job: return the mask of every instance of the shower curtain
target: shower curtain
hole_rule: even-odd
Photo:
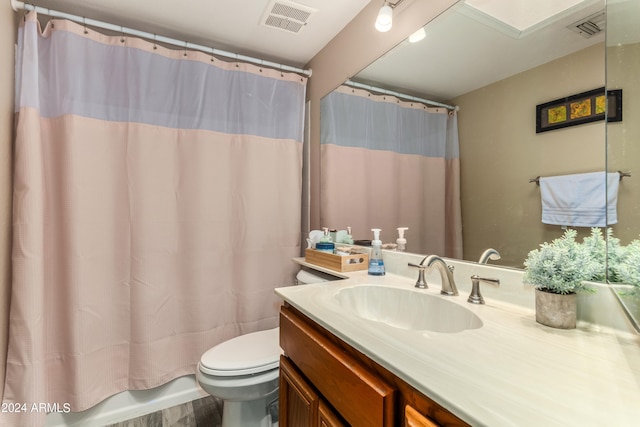
[[[457,122],[457,112],[439,108],[429,108],[419,103],[405,102],[388,95],[374,95],[364,90],[342,86],[321,100],[321,195],[320,218],[322,226],[339,229],[351,226],[354,239],[372,239],[371,228],[382,228],[382,242],[396,242],[398,227],[406,227],[407,251],[462,259],[462,239],[459,174],[460,168]]]
[[[34,12],[19,27],[17,58],[13,244],[13,281],[5,401],[27,405],[24,412],[0,415],[3,426],[42,425],[45,410],[81,411],[120,391],[153,388],[182,375],[193,374],[200,357],[211,346],[239,334],[276,326],[279,302],[272,289],[293,283],[295,268],[290,259],[300,252],[301,161],[306,79],[301,76],[239,63],[228,63],[199,52],[170,50],[136,38],[107,36],[64,20],[51,20],[42,33]]]

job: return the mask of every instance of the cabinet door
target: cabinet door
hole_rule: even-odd
[[[293,309],[285,306],[280,309],[280,345],[289,359],[313,387],[349,425],[356,427],[394,427],[396,389],[352,354],[346,351],[333,339]]]
[[[319,408],[318,415],[319,413],[318,423],[318,427],[347,427],[347,424],[343,422],[339,416],[322,400],[320,400],[319,404]]]
[[[279,398],[279,427],[313,427],[317,426],[318,414],[319,396],[305,380],[296,368],[285,356],[281,356],[280,363]]]
[[[421,414],[416,410],[412,407],[407,405],[405,408],[405,422],[404,427],[439,427],[439,425],[435,423],[426,417]]]

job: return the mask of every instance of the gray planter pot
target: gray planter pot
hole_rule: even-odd
[[[573,329],[576,327],[577,305],[577,296],[575,293],[563,295],[547,292],[536,288],[535,293],[536,317],[537,322],[546,326],[563,329]]]

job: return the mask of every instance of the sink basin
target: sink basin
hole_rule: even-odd
[[[399,329],[421,331],[430,331],[444,333],[455,333],[470,329],[480,328],[483,324],[480,318],[468,309],[443,298],[420,292],[399,288],[369,285],[361,285],[340,290],[335,296],[337,303],[344,309],[361,318],[372,321],[380,322]]]

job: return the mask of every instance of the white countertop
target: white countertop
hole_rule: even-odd
[[[369,276],[366,271],[340,274],[349,278],[338,281],[276,289],[276,293],[301,312],[411,385],[471,425],[492,427],[555,426],[640,426],[640,338],[637,334],[580,322],[576,330],[552,329],[536,323],[533,308],[527,301],[533,301],[533,293],[522,290],[522,284],[508,283],[519,277],[506,270],[501,289],[506,294],[512,294],[515,302],[507,302],[490,297],[500,291],[487,286],[481,287],[487,305],[467,304],[468,281],[456,276],[460,295],[455,297],[441,296],[437,283],[426,290],[414,289],[415,279],[389,273],[381,277]],[[378,284],[429,293],[464,306],[480,317],[483,323],[481,328],[449,334],[424,331],[409,331],[362,319],[342,309],[333,299],[338,290],[359,284]],[[304,258],[294,260],[305,266]]]

